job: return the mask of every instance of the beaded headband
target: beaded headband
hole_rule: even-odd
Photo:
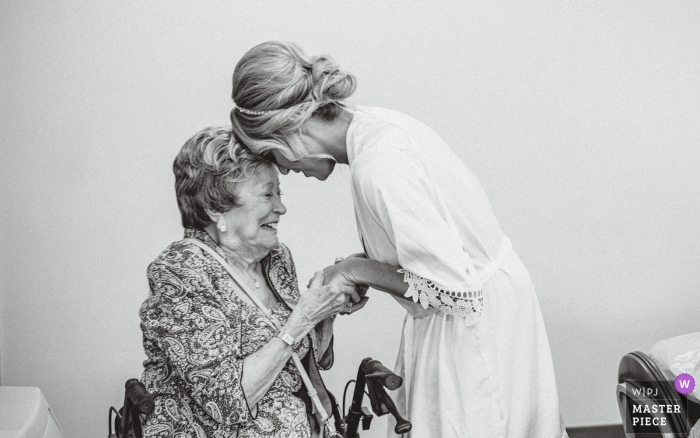
[[[234,101],[233,104],[234,105],[233,109],[245,114],[250,115],[258,116],[267,114],[271,112],[271,110],[261,111],[255,111],[240,107]]]

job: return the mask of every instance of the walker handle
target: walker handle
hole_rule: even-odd
[[[140,413],[145,414],[150,414],[155,408],[154,399],[158,394],[150,394],[142,383],[137,379],[130,379],[125,383],[126,391],[126,396],[131,402],[136,410]]]
[[[387,368],[377,360],[372,359],[363,364],[362,369],[368,382],[378,382],[383,386],[390,390],[394,390],[398,388],[402,385],[403,381],[401,377],[397,375]]]

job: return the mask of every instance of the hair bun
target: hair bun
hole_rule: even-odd
[[[352,95],[356,87],[356,78],[351,74],[341,70],[336,62],[329,55],[321,55],[313,58],[312,63],[311,72],[313,83],[313,93],[314,97],[317,101],[324,102],[344,99]]]
[[[333,121],[342,110],[333,102],[349,98],[356,89],[356,80],[353,75],[341,70],[333,59],[326,55],[308,57],[297,44],[269,40],[250,49],[236,65],[232,80],[232,95],[235,105],[231,113],[232,129],[238,139],[256,153],[265,154],[275,150],[289,159],[295,159],[310,155],[300,136],[301,129],[306,121],[315,116],[325,121]]]

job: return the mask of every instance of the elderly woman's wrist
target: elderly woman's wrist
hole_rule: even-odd
[[[283,330],[290,334],[297,342],[300,340],[314,328],[315,324],[311,321],[300,311],[295,310],[290,317],[287,323],[283,328]]]

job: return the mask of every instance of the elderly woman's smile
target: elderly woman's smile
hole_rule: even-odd
[[[281,200],[281,193],[279,187],[278,173],[274,166],[270,166],[255,173],[248,179],[239,184],[236,196],[236,205],[222,215],[228,231],[220,236],[222,247],[257,253],[261,256],[266,254],[273,248],[278,247],[277,226],[281,215],[286,214],[286,208]]]

